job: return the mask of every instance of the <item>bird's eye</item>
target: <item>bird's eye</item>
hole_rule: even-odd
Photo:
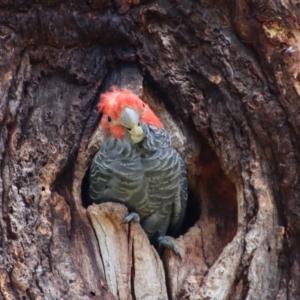
[[[138,123],[138,126],[140,126],[140,123]]]
[[[111,122],[112,120],[110,116],[107,117],[108,122]]]

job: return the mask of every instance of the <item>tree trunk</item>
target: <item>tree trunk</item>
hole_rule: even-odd
[[[256,299],[300,299],[300,190],[299,186],[300,164],[300,64],[299,3],[295,1],[257,1],[253,0],[227,1],[192,0],[132,1],[127,0],[51,1],[0,1],[0,186],[1,202],[0,285],[1,299]],[[91,205],[86,192],[87,184],[86,173],[93,156],[101,145],[102,135],[98,128],[100,117],[96,109],[100,93],[106,91],[112,84],[135,91],[154,109],[171,135],[174,146],[184,158],[189,176],[189,204],[182,234],[178,239],[182,258],[167,250],[160,257],[138,224],[120,225],[127,210],[124,206],[112,203]]]

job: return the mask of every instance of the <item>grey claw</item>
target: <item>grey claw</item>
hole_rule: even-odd
[[[159,244],[159,246],[164,246],[162,247],[168,248],[172,250],[181,258],[180,250],[176,241],[173,237],[169,236],[160,236],[157,240]]]
[[[125,217],[121,223],[122,224],[120,225],[127,224],[132,221],[137,222],[135,223],[140,223],[140,217],[137,213],[133,212],[130,213]]]

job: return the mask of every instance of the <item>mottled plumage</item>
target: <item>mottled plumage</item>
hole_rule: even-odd
[[[131,212],[139,214],[141,225],[150,239],[158,239],[159,243],[174,249],[175,252],[180,253],[174,242],[169,240],[164,243],[164,237],[168,229],[173,234],[177,234],[185,215],[187,196],[187,183],[186,172],[183,160],[172,146],[169,135],[162,127],[158,129],[155,125],[147,124],[139,115],[138,123],[143,133],[143,137],[141,141],[137,142],[133,142],[130,128],[126,131],[121,138],[114,136],[111,132],[107,131],[107,136],[100,149],[94,158],[90,170],[90,181],[89,194],[92,200],[97,203],[108,201],[113,201],[125,204]],[[131,221],[130,217],[125,221]],[[123,111],[124,107],[120,110]]]

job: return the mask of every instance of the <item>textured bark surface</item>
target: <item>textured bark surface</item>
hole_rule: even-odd
[[[73,1],[14,1],[0,0],[0,195],[0,297],[4,299],[274,299],[300,299],[300,190],[299,186],[300,136],[300,64],[299,5],[298,1],[210,0],[114,1],[105,0]],[[100,94],[113,84],[132,89],[151,105],[171,134],[174,145],[182,155],[187,165],[191,198],[183,233],[178,239],[182,255],[181,260],[166,249],[161,260],[137,223],[125,228],[118,224],[126,209],[115,205],[91,206],[86,194],[86,172],[93,156],[101,144],[102,137],[97,127],[100,117],[95,109]],[[201,212],[197,215],[197,202]]]

